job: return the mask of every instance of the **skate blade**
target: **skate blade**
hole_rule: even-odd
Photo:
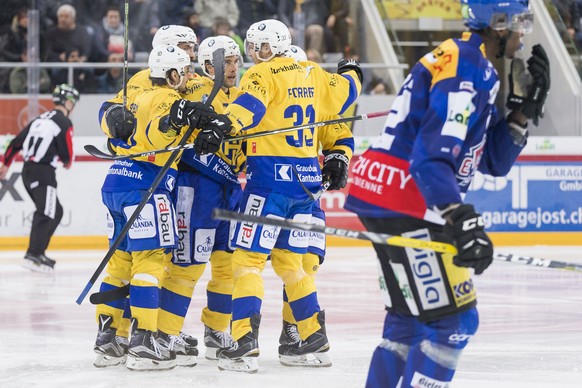
[[[177,366],[184,367],[193,367],[197,365],[197,356],[181,355],[176,355],[176,362]]]
[[[330,367],[332,364],[330,357],[327,353],[307,353],[309,354],[299,356],[279,355],[280,363],[285,366],[298,367]]]
[[[218,360],[217,354],[218,348],[207,347],[205,353],[205,358],[209,360]]]
[[[176,361],[174,358],[173,360],[159,361],[146,358],[135,357],[131,355],[127,357],[126,367],[131,370],[138,371],[143,371],[166,370],[170,370],[176,367]]]
[[[23,259],[23,261],[21,264],[21,266],[35,272],[46,273],[51,273],[53,272],[53,268],[49,266],[42,264],[37,264],[31,261],[32,260]]]
[[[229,371],[251,373],[258,373],[258,362],[257,357],[242,357],[237,359],[219,358],[218,361],[218,369],[222,371]]]
[[[98,353],[93,365],[98,368],[102,368],[121,365],[126,363],[127,358],[127,354],[121,357],[116,357],[104,354],[100,354]]]

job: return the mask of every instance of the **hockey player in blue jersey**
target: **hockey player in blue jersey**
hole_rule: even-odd
[[[449,39],[419,60],[406,78],[387,118],[385,129],[378,139],[352,166],[353,180],[345,207],[357,214],[369,231],[454,243],[457,248],[457,255],[374,244],[382,270],[380,276],[387,312],[382,341],[373,354],[366,387],[447,387],[452,380],[462,351],[477,330],[479,321],[476,306],[476,294],[469,268],[479,275],[492,263],[493,246],[484,229],[483,220],[471,204],[463,203],[463,198],[476,170],[495,176],[506,175],[526,143],[528,120],[538,123],[550,85],[549,61],[541,45],[534,46],[527,65],[532,81],[526,84],[522,75],[525,65],[513,55],[522,47],[522,37],[532,29],[533,17],[527,0],[461,0],[463,18],[469,30],[458,39]],[[498,111],[494,104],[500,85],[498,74],[491,61],[495,58],[513,59],[509,76],[508,115]]]

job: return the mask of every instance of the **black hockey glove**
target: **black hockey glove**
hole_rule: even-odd
[[[506,106],[512,110],[519,110],[537,126],[539,122],[539,118],[543,118],[545,101],[551,85],[550,72],[550,63],[546,53],[541,45],[538,44],[532,47],[532,55],[527,61],[527,68],[531,78],[525,73],[525,68],[521,59],[513,59],[509,76],[509,85],[510,87]]]
[[[194,148],[197,154],[200,155],[217,152],[219,150],[225,135],[229,134],[231,130],[231,120],[225,115],[219,114],[207,123],[205,125],[194,141]]]
[[[480,274],[484,272],[493,261],[493,245],[484,229],[484,223],[480,214],[476,213],[473,206],[468,204],[463,204],[443,215],[447,222],[444,227],[444,233],[452,239],[458,251],[457,255],[453,259],[454,264],[460,267],[469,267],[474,268],[476,274]]]
[[[116,139],[120,139],[126,142],[134,132],[136,125],[136,120],[134,115],[120,104],[113,104],[105,111],[105,120],[110,133],[111,138]]]
[[[338,62],[337,69],[337,73],[342,74],[349,71],[354,70],[357,74],[361,84],[362,82],[363,84],[364,75],[363,77],[363,72],[358,61],[354,59],[342,59]]]
[[[212,107],[207,107],[202,103],[181,99],[175,101],[172,105],[169,115],[170,124],[177,129],[187,125],[196,128],[202,128],[208,121],[212,117],[217,116]]]
[[[334,151],[326,155],[324,159],[322,171],[322,181],[324,182],[328,181],[331,183],[327,190],[338,190],[343,188],[346,186],[348,178],[349,160],[346,155],[344,155],[343,151]]]

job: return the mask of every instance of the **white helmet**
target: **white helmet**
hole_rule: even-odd
[[[295,59],[298,62],[307,61],[307,56],[304,50],[298,46],[294,45],[290,45],[288,50],[285,52],[285,56],[291,58]]]
[[[166,79],[167,73],[170,70],[175,69],[182,77],[186,75],[184,68],[190,66],[190,58],[185,51],[175,46],[168,44],[163,44],[165,45],[156,46],[149,55],[148,64],[150,71],[150,76],[154,78],[159,78]]]
[[[281,21],[273,19],[268,19],[252,24],[247,31],[245,43],[245,51],[247,51],[250,44],[252,44],[255,51],[259,51],[263,43],[268,43],[273,54],[271,57],[266,59],[258,58],[263,61],[267,61],[271,59],[276,55],[283,54],[287,51],[291,43],[291,36],[288,28]],[[248,51],[246,54],[249,55]]]
[[[204,39],[200,44],[198,51],[198,63],[205,75],[211,78],[215,78],[208,73],[207,73],[205,64],[208,60],[212,66],[213,64],[213,52],[220,48],[224,48],[225,50],[224,57],[234,56],[238,56],[242,64],[242,61],[240,49],[236,42],[231,38],[220,34],[219,36],[211,37]]]
[[[189,27],[177,25],[166,25],[159,28],[153,38],[152,43],[152,47],[156,47],[164,44],[168,44],[176,46],[180,43],[184,42],[191,43],[195,45],[197,44],[197,39],[196,35],[193,30]]]

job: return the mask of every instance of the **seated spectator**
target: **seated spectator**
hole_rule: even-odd
[[[125,27],[121,20],[120,10],[115,6],[110,6],[106,11],[101,24],[96,29],[94,39],[94,47],[92,59],[96,62],[103,62],[108,60],[110,53],[124,54],[124,41]],[[128,60],[132,60],[132,55],[131,42],[128,40]]]
[[[76,11],[71,5],[65,4],[60,7],[57,11],[57,25],[50,28],[46,33],[44,38],[45,46],[44,60],[50,62],[67,62],[67,53],[77,49],[79,56],[79,62],[86,62],[91,53],[91,41],[88,33],[86,27],[76,23]]]
[[[73,87],[82,93],[95,93],[95,78],[93,69],[83,68],[75,68],[73,71]],[[65,83],[70,84],[68,77],[68,69],[62,69],[65,71],[59,72],[52,76],[53,86]],[[66,62],[73,63],[80,63],[82,62],[80,54],[77,49],[72,49],[66,53]]]
[[[244,52],[244,40],[233,30],[231,25],[227,19],[221,17],[217,17],[213,25],[212,32],[214,36],[219,35],[224,35],[229,37],[233,39],[237,44],[242,52]]]
[[[0,62],[27,62],[27,45],[28,9],[24,7],[15,12],[10,23],[0,28]],[[0,68],[0,92],[4,93],[9,91],[8,82],[9,75],[12,69],[8,68]]]
[[[240,11],[237,29],[240,36],[246,36],[246,32],[252,24],[260,20],[276,18],[277,12],[277,0],[237,0],[237,5]]]
[[[110,68],[103,74],[96,77],[96,93],[105,94],[116,94],[119,90],[123,89],[123,68],[118,66]],[[123,55],[116,53],[111,53],[108,58],[108,63],[123,63]]]
[[[198,44],[203,40],[212,35],[212,30],[201,26],[200,21],[200,17],[198,13],[192,8],[187,8],[184,12],[184,18],[183,25],[189,27],[193,30],[196,35],[198,40]]]
[[[332,34],[330,30],[326,25],[330,12],[326,1],[314,0],[306,0],[300,4],[300,9],[304,16],[304,31],[298,31],[296,27],[293,23],[293,15],[299,5],[295,0],[279,0],[278,7],[278,16],[281,21],[289,27],[293,42],[298,42],[300,34],[304,34],[305,40],[305,49],[315,49],[323,54],[330,51]]]
[[[17,68],[11,69],[8,81],[9,83],[9,92],[13,94],[24,94],[28,92],[28,79],[27,68],[19,67],[15,67]],[[40,68],[39,71],[39,93],[51,93],[53,88],[52,88],[50,76],[46,69]]]
[[[194,6],[194,10],[199,14],[201,26],[212,30],[215,20],[220,17],[226,18],[232,28],[236,27],[238,25],[240,12],[236,0],[196,0]]]
[[[306,52],[307,59],[310,61],[318,63],[322,63],[323,61],[321,53],[318,50],[314,49],[307,49]]]
[[[149,53],[152,48],[151,44],[153,37],[161,25],[159,14],[159,4],[163,4],[163,9],[168,4],[167,0],[162,3],[157,0],[129,0],[129,39],[133,44],[133,51],[145,52]],[[172,24],[179,24],[180,22]]]
[[[349,0],[331,0],[330,7],[330,13],[325,25],[332,33],[331,45],[330,50],[334,52],[340,52],[347,56],[349,55],[349,30],[353,22],[349,15]]]
[[[163,6],[159,8],[158,16],[160,24],[157,26],[170,25],[179,25],[182,21],[185,9],[190,7],[191,8],[194,1],[201,1],[199,0],[160,0],[160,4]]]

